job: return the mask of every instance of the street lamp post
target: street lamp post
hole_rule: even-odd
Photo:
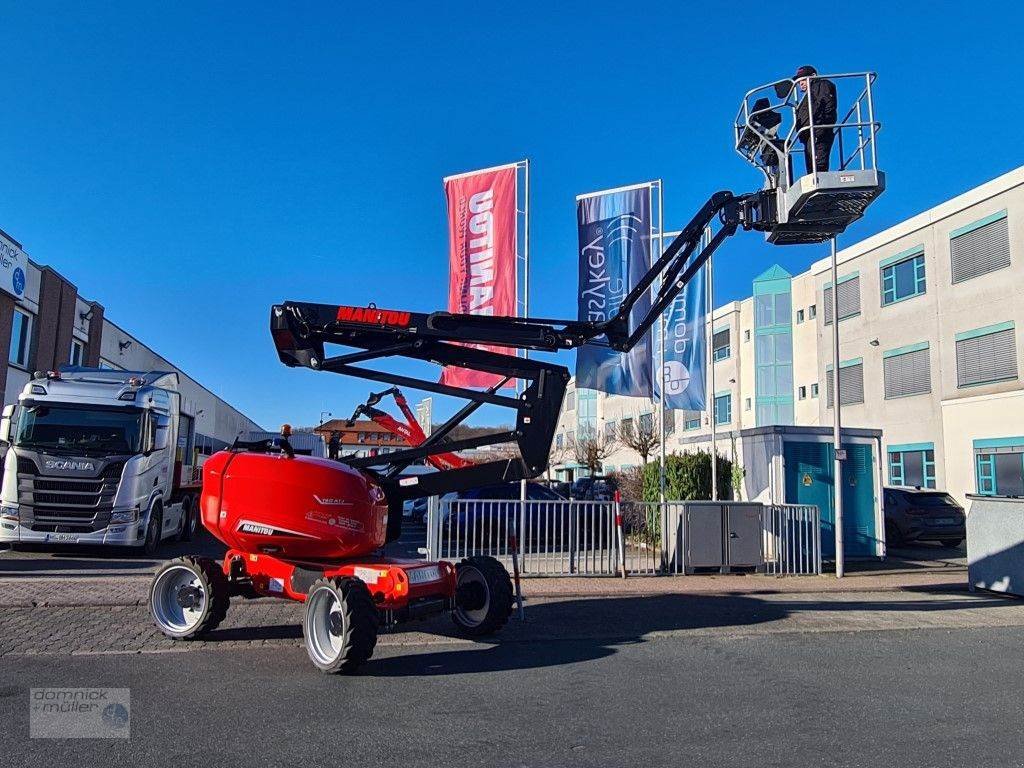
[[[836,577],[843,578],[845,569],[844,556],[842,494],[843,461],[845,457],[845,451],[841,446],[841,404],[840,387],[838,278],[836,238],[831,238],[832,318],[832,340],[833,362],[832,376],[833,404],[834,488],[834,528],[836,559]]]

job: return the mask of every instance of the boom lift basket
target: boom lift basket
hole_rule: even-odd
[[[885,174],[877,168],[876,137],[881,125],[875,120],[872,90],[876,74],[862,72],[781,80],[754,88],[745,95],[734,124],[735,147],[740,156],[760,170],[765,178],[761,216],[767,240],[775,245],[818,243],[833,238],[862,216],[868,205],[885,190]],[[826,122],[826,116],[816,115],[811,99],[800,91],[799,83],[805,78],[813,89],[815,81],[830,81],[836,88],[836,122]],[[833,142],[828,170],[819,167],[813,147],[823,134]],[[797,112],[805,107],[808,114],[807,125],[797,129]],[[805,172],[805,150],[813,166]]]

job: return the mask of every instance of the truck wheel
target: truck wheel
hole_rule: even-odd
[[[197,528],[198,511],[195,504],[192,496],[187,495],[182,498],[182,520],[181,529],[178,537],[180,541],[190,541],[194,538]]]
[[[158,504],[151,512],[149,521],[146,528],[143,546],[144,555],[151,556],[156,554],[160,546],[162,538],[162,509]]]
[[[455,598],[455,607],[452,618],[462,635],[475,637],[492,634],[500,629],[507,621],[512,611],[513,595],[511,578],[503,565],[494,558],[487,556],[474,556],[462,560],[457,566],[457,582]]]
[[[167,562],[155,575],[150,588],[149,599],[151,613],[158,627],[164,635],[176,640],[194,639],[215,628],[225,617],[230,602],[228,582],[219,563],[209,558],[197,557],[182,557]]]
[[[306,649],[312,661],[321,671],[331,674],[351,672],[371,657],[376,643],[379,619],[376,607],[365,583],[359,579],[350,577],[319,578],[310,588],[306,599],[303,628]]]

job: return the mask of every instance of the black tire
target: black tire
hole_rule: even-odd
[[[378,612],[366,584],[358,578],[348,577],[320,578],[312,584],[307,594],[303,619],[303,635],[308,655],[316,667],[327,674],[351,673],[371,657],[376,644],[379,621]]]
[[[217,627],[224,619],[230,604],[230,586],[220,564],[209,558],[187,556],[168,561],[156,573],[150,587],[149,604],[152,617],[163,634],[175,640],[189,640],[197,638]]]
[[[493,634],[503,627],[511,614],[513,606],[513,593],[512,582],[508,572],[500,562],[490,556],[474,556],[462,560],[457,566],[457,587],[452,618],[460,633],[469,637],[478,637]]]
[[[964,539],[960,538],[958,539],[950,539],[940,540],[939,543],[942,547],[947,548],[955,548],[960,546]]]
[[[182,500],[182,525],[178,537],[179,541],[185,542],[190,541],[194,538],[196,532],[198,519],[198,511],[192,495],[185,495]]]
[[[889,546],[896,547],[901,547],[904,543],[904,539],[896,525],[892,522],[888,522],[885,527],[886,535],[886,541]]]
[[[158,551],[162,542],[162,505],[156,504],[151,512],[149,521],[146,528],[144,541],[142,549],[143,553],[147,556],[154,556]]]

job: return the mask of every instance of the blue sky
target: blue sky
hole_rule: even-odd
[[[266,330],[269,305],[284,299],[379,305],[423,311],[444,308],[447,276],[445,210],[440,178],[447,174],[529,157],[532,164],[532,311],[539,316],[570,316],[575,312],[575,194],[655,178],[664,178],[667,225],[679,227],[714,189],[753,190],[761,181],[731,150],[730,122],[744,90],[811,62],[823,71],[877,70],[877,112],[884,125],[878,157],[888,176],[888,190],[844,239],[850,243],[1021,164],[1020,129],[1024,99],[1019,83],[1024,12],[1016,3],[986,3],[983,15],[932,2],[864,3],[832,16],[830,5],[776,3],[719,10],[716,3],[518,3],[501,6],[480,3],[100,4],[3,3],[3,118],[0,122],[0,227],[22,242],[34,261],[52,265],[105,307],[109,316],[264,425],[313,423],[322,409],[345,414],[371,389],[368,382],[280,366]],[[751,279],[775,261],[795,273],[826,253],[824,247],[776,248],[749,233],[732,239],[715,263],[718,302],[749,295]]]

